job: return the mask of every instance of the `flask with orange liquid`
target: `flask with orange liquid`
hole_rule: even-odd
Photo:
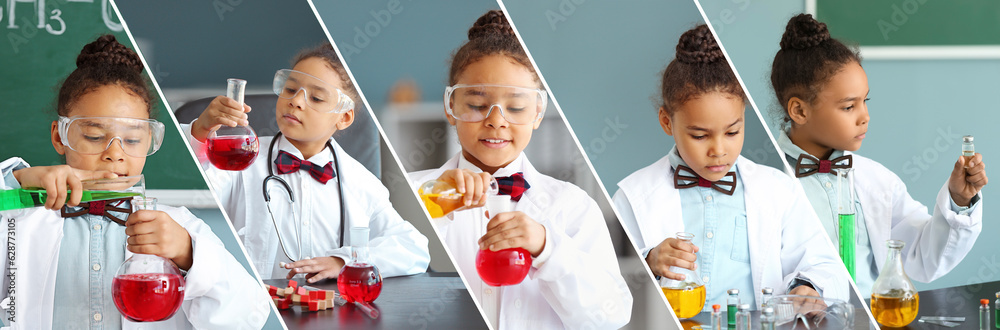
[[[438,180],[431,180],[422,184],[418,189],[418,193],[425,207],[432,218],[439,218],[449,214],[464,206],[463,200],[464,194],[459,192],[453,182]],[[491,195],[496,195],[499,191],[499,186],[496,180],[491,180],[491,183],[487,190],[486,194]]]
[[[919,297],[916,289],[904,271],[901,256],[901,251],[905,244],[902,240],[888,240],[887,244],[889,251],[886,262],[873,286],[870,306],[873,316],[879,324],[888,327],[902,327],[908,325],[916,318],[919,307]]]
[[[662,277],[660,281],[661,290],[667,299],[676,316],[681,319],[690,318],[698,314],[704,306],[706,297],[706,290],[700,276],[696,270],[689,270],[681,267],[671,266],[670,271],[675,273],[684,275],[684,280],[680,281]],[[689,243],[694,238],[694,234],[683,232],[676,233],[676,238]]]

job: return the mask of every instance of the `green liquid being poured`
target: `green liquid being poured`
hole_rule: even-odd
[[[839,214],[839,254],[852,279],[856,280],[856,250],[855,214]]]
[[[10,190],[0,190],[0,211],[12,210],[42,206],[44,205],[47,197],[45,190],[35,189],[12,189]],[[86,202],[115,199],[132,197],[141,195],[140,193],[132,192],[85,190],[82,193],[81,202]],[[67,202],[69,199],[69,190],[67,193]]]

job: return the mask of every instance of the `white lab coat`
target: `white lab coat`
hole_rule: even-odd
[[[375,176],[360,163],[351,157],[331,137],[331,143],[336,150],[342,172],[324,185],[317,182],[305,170],[279,175],[291,185],[297,206],[294,213],[298,221],[293,220],[286,194],[279,184],[271,183],[272,211],[281,231],[286,247],[293,258],[302,257],[336,256],[350,262],[350,237],[345,237],[344,246],[340,246],[340,201],[337,180],[343,180],[347,218],[344,231],[349,232],[351,227],[370,227],[369,249],[371,258],[384,278],[425,272],[429,263],[428,239],[396,212],[389,200],[389,192]],[[267,149],[273,137],[259,137],[260,151],[256,161],[243,171],[226,171],[217,169],[207,161],[200,161],[207,175],[254,265],[263,279],[284,278],[289,271],[280,267],[280,262],[289,262],[279,246],[279,240],[263,197],[262,185],[270,167],[274,168],[273,159],[267,160]],[[301,159],[301,154],[282,136],[274,148],[272,157],[276,158],[281,145]],[[203,145],[190,135],[190,125],[182,125],[185,135],[196,150],[203,150]],[[328,148],[309,159],[333,159]],[[302,238],[303,254],[298,256],[298,241]],[[300,237],[296,236],[295,225],[300,224]]]
[[[805,196],[800,185],[784,173],[769,167],[758,165],[740,155],[737,164],[744,189],[747,218],[747,228],[752,279],[756,301],[762,302],[761,288],[768,287],[774,289],[774,294],[785,294],[788,287],[796,278],[807,279],[825,297],[848,301],[850,289],[848,281],[849,276]],[[684,231],[680,194],[673,184],[673,173],[668,155],[651,165],[637,171],[618,183],[619,189],[613,198],[616,208],[631,210],[635,218],[623,216],[622,221],[640,251],[646,251],[655,247],[664,240]]]
[[[905,273],[912,279],[922,282],[930,282],[946,274],[956,266],[970,251],[982,229],[983,204],[980,193],[980,200],[969,215],[960,215],[952,210],[950,193],[946,182],[937,194],[933,215],[928,214],[927,207],[910,196],[904,183],[898,176],[880,163],[853,153],[856,194],[861,207],[878,270],[882,271],[888,251],[885,241],[892,239],[906,242],[902,252]]]
[[[163,211],[187,230],[191,238],[194,258],[192,266],[185,277],[185,296],[180,311],[168,320],[151,323],[135,323],[122,317],[123,329],[260,329],[266,321],[271,310],[269,298],[261,286],[226,249],[224,245],[205,223],[196,217],[185,208],[159,205],[158,210]],[[14,278],[16,322],[12,324],[12,329],[51,329],[54,299],[67,294],[86,294],[86,288],[80,288],[80,292],[55,292],[56,278],[64,219],[58,210],[48,210],[39,207],[34,208],[0,212],[3,223],[14,222],[13,238],[8,230],[8,242],[16,242],[15,261],[16,274]],[[19,158],[12,158],[0,163],[0,168],[8,168],[23,161]],[[8,273],[9,263],[4,262],[4,274]],[[132,253],[126,250],[125,259],[131,257]],[[86,251],[81,251],[80,258],[86,258]],[[3,189],[12,189],[3,183]],[[114,267],[108,267],[108,271],[115,271]]]
[[[598,205],[583,190],[572,184],[539,173],[521,153],[523,160],[520,171],[531,186],[516,204],[514,210],[523,212],[546,228],[546,249],[535,260],[545,258],[544,263],[534,262],[527,278],[518,285],[497,288],[488,286],[479,278],[475,266],[475,259],[479,249],[477,242],[485,232],[485,207],[455,212],[453,221],[445,217],[432,220],[438,235],[448,248],[461,274],[476,297],[486,290],[500,291],[499,329],[541,329],[618,328],[629,322],[633,299],[620,271],[607,227]],[[437,169],[414,172],[409,175],[415,187],[424,182],[438,178],[445,170],[458,168],[459,154]]]

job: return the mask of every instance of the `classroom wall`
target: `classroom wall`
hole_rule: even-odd
[[[982,153],[989,174],[1000,148],[995,128],[997,100],[996,91],[1000,89],[1000,82],[995,78],[1000,72],[1000,60],[865,60],[862,64],[867,74],[871,90],[869,108],[871,119],[868,135],[858,153],[882,163],[902,179],[912,197],[926,205],[932,205],[938,192],[945,183],[961,151],[961,136],[967,134],[975,135],[976,151]],[[800,0],[752,1],[702,0],[701,4],[727,50],[734,59],[738,70],[763,113],[770,114],[778,106],[770,87],[769,76],[771,63],[788,19],[804,10],[805,2]],[[915,283],[920,290],[924,290],[1000,280],[997,262],[1000,244],[994,237],[1000,236],[1000,226],[996,225],[989,206],[991,198],[1000,188],[994,183],[984,187],[984,220],[983,231],[969,255],[949,274],[931,283]],[[778,126],[773,116],[765,116],[773,130]],[[890,4],[886,3],[887,15],[891,12]]]
[[[630,174],[653,163],[667,154],[674,144],[673,139],[664,133],[657,119],[662,72],[674,55],[675,47],[681,33],[704,22],[693,2],[638,1],[626,4],[594,1],[571,6],[559,0],[537,1],[516,0],[504,2],[530,51],[607,190],[612,196],[617,190],[617,183]],[[778,167],[783,166],[774,147],[752,109],[748,105],[746,113],[746,135],[742,155],[758,162]],[[593,24],[604,21],[610,24]]]

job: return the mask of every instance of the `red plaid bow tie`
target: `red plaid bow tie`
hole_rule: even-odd
[[[109,212],[120,212],[128,215],[132,213],[131,208],[118,207],[123,202],[128,201],[132,198],[122,198],[120,199],[115,199],[80,203],[77,207],[65,206],[61,209],[61,216],[64,218],[71,218],[80,216],[85,214],[100,215],[104,216],[114,222],[123,226],[127,223]]]
[[[316,165],[308,161],[303,160],[285,151],[279,151],[279,155],[274,161],[278,174],[288,174],[303,169],[308,170],[309,174],[320,183],[325,184],[331,179],[337,176],[330,162],[323,166]]]
[[[518,172],[510,176],[495,178],[499,185],[499,195],[510,195],[512,201],[519,201],[526,190],[530,188],[530,185],[525,180],[522,172]]]
[[[847,155],[836,158],[832,160],[820,160],[808,154],[800,154],[795,167],[796,175],[797,178],[807,177],[817,173],[833,173],[831,169],[843,169],[852,168],[853,160],[852,155]],[[809,161],[812,163],[803,163],[804,159]],[[840,163],[846,160],[846,163],[842,164]]]
[[[732,196],[736,188],[736,175],[734,171],[729,172],[722,178],[731,177],[731,181],[725,181],[721,180],[713,182],[705,179],[696,174],[691,168],[683,165],[678,165],[674,174],[674,187],[677,189],[683,189],[697,186],[704,187],[709,187],[728,195]],[[683,183],[680,181],[686,181],[689,183]]]

